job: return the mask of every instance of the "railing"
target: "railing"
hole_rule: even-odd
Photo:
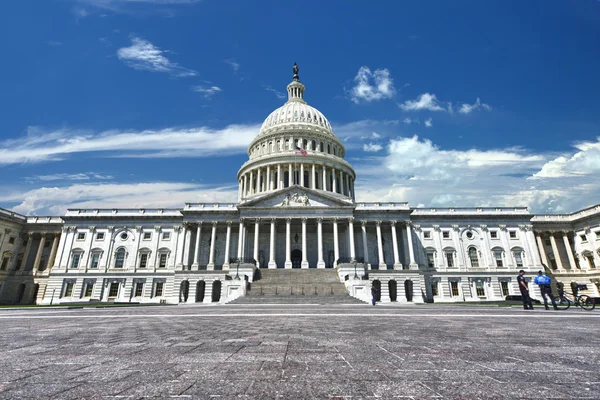
[[[355,264],[353,263],[359,264],[363,264],[365,263],[364,258],[361,257],[352,259],[351,257],[342,257],[337,260],[336,265],[343,264]]]
[[[255,266],[256,266],[256,260],[249,258],[241,257],[243,258],[230,258],[229,260],[229,264],[232,265],[238,264],[251,264]]]

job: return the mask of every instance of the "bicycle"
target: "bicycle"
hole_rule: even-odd
[[[587,311],[592,311],[595,307],[595,300],[586,295],[575,295],[572,293],[562,291],[559,292],[559,296],[556,300],[556,304],[558,309],[562,310],[566,310],[570,308],[573,303],[576,307],[578,306]]]

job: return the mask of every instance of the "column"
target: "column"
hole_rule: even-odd
[[[332,191],[333,193],[337,193],[337,174],[335,168],[333,168],[331,169],[332,177]]]
[[[304,177],[304,164],[302,163],[300,163],[300,184],[303,188],[305,186]]]
[[[259,262],[259,231],[260,219],[256,217],[255,222],[254,242],[253,253],[253,259],[255,260],[257,267],[260,267]]]
[[[277,167],[277,189],[279,189],[283,188],[283,180],[281,168],[281,164],[278,164]]]
[[[368,250],[367,235],[366,228],[367,222],[366,220],[362,220],[361,222],[362,236],[363,247],[364,261],[366,264],[369,264],[369,255]]]
[[[392,240],[393,244],[394,262],[394,269],[398,268],[400,269],[402,268],[402,264],[400,263],[397,239],[396,225],[396,221],[394,221],[396,220],[390,221],[391,226]]]
[[[292,268],[291,257],[291,218],[286,218],[286,258],[284,266],[286,268]]]
[[[272,217],[271,221],[270,238],[270,244],[269,259],[268,268],[271,269],[276,269],[277,267],[275,259],[275,251],[276,245],[275,241],[276,229],[276,219]]]
[[[436,259],[434,264],[437,267],[444,267],[444,257],[443,253],[442,234],[441,230],[439,225],[433,225],[434,228],[433,235],[436,251]]]
[[[29,231],[28,236],[27,244],[26,246],[23,259],[21,263],[21,264],[16,267],[16,270],[23,269],[26,267],[27,262],[31,248],[32,243],[33,239],[33,233]],[[67,266],[69,265],[69,261],[67,259]],[[71,250],[72,249],[69,249],[69,255]]]
[[[311,187],[312,189],[316,189],[316,170],[314,162],[312,165],[311,176]]]
[[[322,167],[322,180],[323,185],[322,190],[327,191],[327,176],[326,167],[324,164]]]
[[[293,184],[294,186],[294,180],[293,165],[291,162],[289,165],[289,171],[288,176],[289,184],[290,188]]]
[[[325,265],[323,257],[323,240],[322,227],[322,223],[323,219],[319,217],[317,220],[318,246],[318,259],[317,268],[325,268]]]
[[[48,261],[47,269],[52,269],[56,257],[58,245],[59,243],[60,233],[55,233],[54,236],[51,250],[50,255]]]
[[[459,225],[452,225],[452,232],[451,232],[455,250],[456,267],[465,267],[466,263],[465,262],[465,256],[464,252],[462,248],[461,241],[459,237],[459,233],[460,227]]]
[[[213,222],[212,224],[211,241],[210,245],[209,262],[207,268],[207,270],[214,270],[215,264],[214,265],[215,246],[216,236],[217,222]]]
[[[266,190],[268,191],[272,190],[271,185],[271,165],[267,166],[266,179]]]
[[[379,269],[387,269],[387,265],[385,263],[383,249],[382,241],[381,226],[381,222],[383,221],[376,221],[376,225],[377,241],[378,247],[379,265]]]
[[[412,238],[412,229],[410,223],[407,223],[406,226],[407,239],[408,239],[409,254],[410,268],[414,269],[418,268],[418,266],[415,261],[415,257]]]
[[[570,243],[568,239],[567,232],[563,231],[562,233],[564,245],[566,250],[569,262],[570,270],[574,270],[576,269],[576,265],[572,249]]]
[[[232,221],[227,221],[226,241],[225,246],[225,252],[224,259],[223,270],[229,270],[230,256],[230,249],[231,229]]]
[[[349,238],[350,252],[351,262],[355,261],[356,257],[355,252],[354,233],[353,224],[354,219],[353,218],[349,218],[348,222]]]
[[[350,191],[349,178],[349,174],[345,174],[345,178],[346,194],[349,198],[350,196]]]
[[[342,194],[344,194],[345,189],[344,188],[344,180],[343,178],[344,174],[342,170],[340,170],[339,173],[340,191],[339,193]]]
[[[338,227],[337,218],[333,218],[333,224],[334,244],[334,267],[336,266],[339,259],[339,246]]]
[[[250,177],[249,181],[250,181],[249,193],[250,195],[255,194],[254,177],[254,171],[250,171]]]
[[[564,269],[560,256],[556,242],[555,237],[553,232],[550,232],[550,237],[551,245],[554,256],[557,266],[558,269]]]
[[[307,260],[307,237],[306,230],[307,218],[303,216],[302,221],[302,257],[301,268],[309,268],[309,264]]]
[[[538,249],[541,259],[542,262],[546,267],[551,268],[548,262],[547,256],[545,250],[544,243],[541,237],[540,233],[536,234],[535,235],[536,241]]]
[[[194,255],[193,263],[192,268],[198,271],[199,267],[199,263],[201,238],[201,233],[202,223],[200,222],[197,227],[197,232],[195,244]]]
[[[248,175],[246,174],[244,174],[243,179],[244,181],[243,196],[245,199],[248,195]]]
[[[38,271],[44,247],[45,241],[46,233],[42,233],[41,236],[37,251],[32,271],[32,274],[35,275]]]
[[[242,259],[243,239],[243,232],[244,226],[243,219],[240,219],[239,226],[238,242],[237,255],[237,259],[240,260]]]

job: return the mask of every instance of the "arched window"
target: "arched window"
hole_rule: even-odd
[[[330,144],[327,144],[327,153],[330,154],[331,154],[331,148]]]
[[[524,253],[523,249],[519,247],[516,247],[512,249],[512,253],[517,267],[523,267],[524,265],[523,258],[524,260]]]
[[[115,258],[115,268],[123,268],[125,259],[125,256],[126,252],[124,248],[120,248],[116,251]]]
[[[470,247],[468,251],[468,253],[472,268],[473,267],[479,267],[477,249],[473,247]]]
[[[316,151],[316,141],[314,140],[312,141],[311,150]]]
[[[324,143],[322,142],[320,142],[320,152],[324,152]]]
[[[277,151],[281,151],[282,150],[281,147],[281,140],[277,140]]]

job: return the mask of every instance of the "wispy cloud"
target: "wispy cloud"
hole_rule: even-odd
[[[363,145],[363,150],[366,152],[378,152],[382,150],[383,148],[383,146],[377,143],[369,143]]]
[[[228,59],[223,61],[230,66],[236,74],[240,67],[240,64],[233,59]]]
[[[28,182],[37,182],[41,181],[45,182],[54,181],[79,181],[102,180],[111,180],[115,177],[108,175],[104,175],[99,173],[93,172],[87,172],[83,173],[74,173],[76,174],[63,173],[47,175],[40,175],[24,178]]]
[[[273,88],[269,85],[263,85],[263,88],[267,91],[274,93],[278,99],[284,99],[286,98],[286,94],[277,90]]]
[[[423,110],[436,111],[447,111],[440,104],[435,94],[425,93],[419,96],[416,100],[408,100],[401,104],[400,108],[405,111],[419,111]]]
[[[216,86],[205,87],[201,85],[197,85],[192,87],[192,90],[196,92],[201,93],[206,98],[210,98],[214,95],[222,91],[222,89]]]
[[[159,12],[171,15],[175,6],[182,6],[189,5],[200,2],[202,0],[75,0],[76,4],[73,10],[80,19],[91,14],[96,10],[103,12],[123,13],[134,14],[146,14],[155,12]]]
[[[26,137],[0,142],[0,165],[5,165],[19,163],[62,160],[70,154],[83,153],[94,153],[98,157],[141,157],[145,158],[158,157],[207,157],[217,154],[245,153],[248,145],[258,132],[261,125],[231,125],[222,129],[214,129],[203,127],[182,129],[170,128],[160,130],[128,131],[113,130],[98,132],[64,129],[51,131],[29,126]],[[202,149],[201,153],[196,149]]]
[[[491,107],[487,104],[481,102],[479,98],[477,98],[475,103],[473,104],[469,104],[463,103],[459,109],[459,113],[466,114],[468,114],[481,108],[487,111],[491,111]]]
[[[433,126],[432,119],[433,118],[429,118],[424,122],[425,126],[426,127],[428,128]]]
[[[150,42],[138,37],[132,37],[131,41],[132,45],[128,47],[122,47],[117,50],[117,57],[130,67],[139,70],[143,70],[155,72],[164,72],[176,77],[188,77],[197,75],[195,71],[183,67],[174,62],[172,62],[163,54],[166,52],[155,46]]]
[[[395,90],[389,69],[378,69],[373,72],[366,66],[361,66],[354,80],[355,85],[350,92],[350,97],[353,102],[358,104],[362,101],[369,102],[393,97]]]

